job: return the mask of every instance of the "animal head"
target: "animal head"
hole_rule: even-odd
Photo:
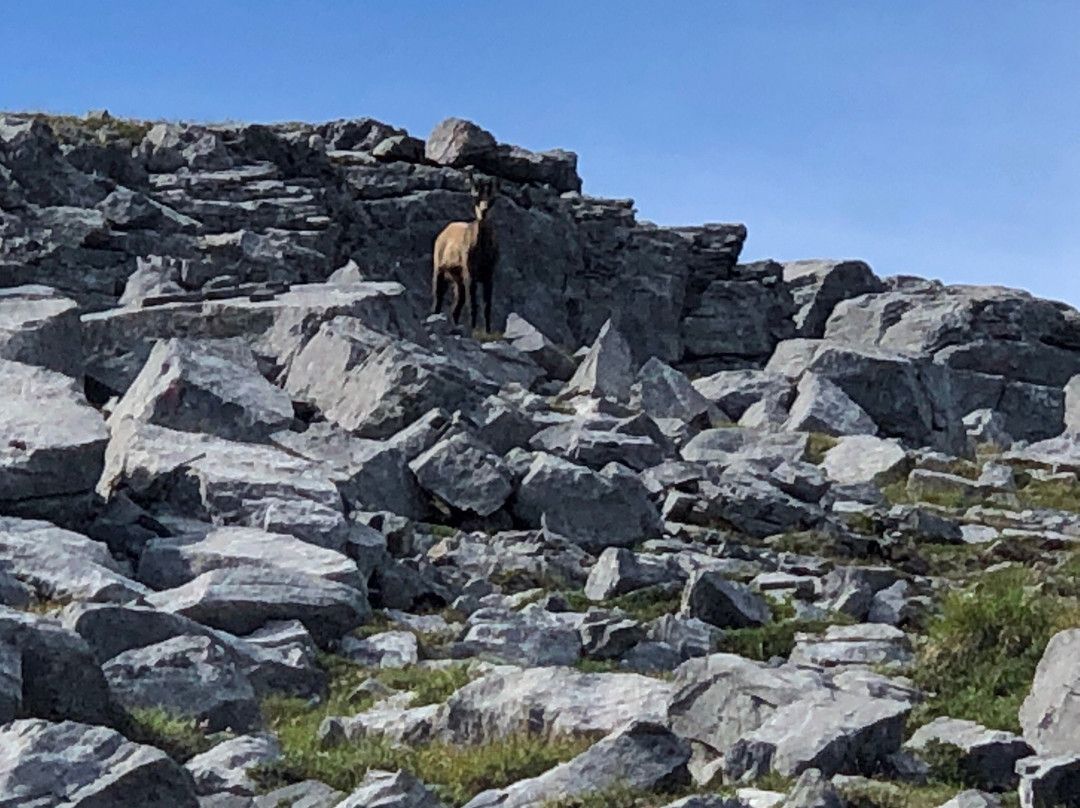
[[[476,219],[481,222],[485,219],[498,193],[499,185],[497,178],[487,178],[476,180],[470,172],[468,181],[473,202]]]

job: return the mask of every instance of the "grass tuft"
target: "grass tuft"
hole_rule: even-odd
[[[838,443],[838,439],[833,436],[818,432],[810,432],[805,453],[806,462],[819,465],[823,462],[826,452],[835,447]]]
[[[209,750],[214,744],[213,738],[209,735],[196,719],[176,717],[159,708],[138,708],[130,711],[130,720],[125,733],[128,739],[136,743],[157,747],[179,763],[185,763],[193,757]]]

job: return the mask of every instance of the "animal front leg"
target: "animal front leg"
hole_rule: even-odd
[[[474,331],[477,326],[478,301],[477,298],[477,282],[473,281],[470,286],[470,292],[469,297],[471,313],[471,327]]]
[[[460,279],[455,279],[453,287],[452,319],[455,324],[459,323],[462,310],[466,301],[467,291],[464,282]]]
[[[442,310],[447,284],[446,278],[440,272],[433,275],[432,287],[432,295],[433,299],[432,308],[432,314],[437,314]]]
[[[487,278],[483,285],[484,307],[485,328],[488,333],[492,333],[491,316],[492,301],[493,297],[492,278]]]

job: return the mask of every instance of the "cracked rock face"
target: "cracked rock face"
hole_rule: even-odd
[[[0,723],[0,806],[323,808],[460,804],[508,808],[632,787],[673,808],[838,807],[862,788],[909,789],[945,751],[965,783],[1033,807],[1076,801],[1076,628],[1053,635],[1024,691],[986,695],[995,711],[984,719],[925,681],[944,598],[978,603],[984,582],[1025,578],[1015,591],[1070,613],[1074,545],[1080,534],[1080,453],[1075,402],[1080,371],[1080,313],[1021,291],[878,276],[861,260],[739,263],[745,226],[659,227],[636,220],[632,201],[583,196],[573,152],[528,152],[463,119],[444,120],[425,140],[370,118],[314,124],[201,125],[0,114]],[[437,232],[472,215],[467,168],[501,184],[491,214],[501,245],[490,335],[430,314],[430,250]],[[1002,731],[1001,701],[1024,697],[1017,735]],[[159,734],[182,725],[198,742],[195,756]],[[372,768],[372,750],[426,772]],[[422,768],[426,744],[462,765]],[[956,793],[951,805],[995,805],[996,795]],[[956,681],[971,686],[976,661],[955,666]],[[481,765],[486,786],[452,780]],[[721,779],[738,790],[733,798],[711,793]]]

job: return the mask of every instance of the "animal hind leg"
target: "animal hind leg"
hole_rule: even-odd
[[[466,301],[467,294],[464,282],[460,279],[454,279],[453,284],[452,313],[452,320],[456,325],[460,320],[461,313]]]
[[[492,279],[488,277],[483,284],[484,310],[485,327],[487,332],[491,334],[491,313],[493,294]]]
[[[471,327],[475,330],[477,326],[478,303],[477,290],[477,283],[475,280],[471,282],[469,299],[471,312]]]
[[[433,276],[432,287],[432,296],[433,300],[431,314],[437,314],[443,309],[443,303],[447,287],[447,280],[441,273],[437,273]]]

